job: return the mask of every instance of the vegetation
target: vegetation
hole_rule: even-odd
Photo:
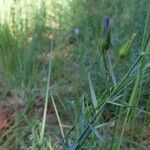
[[[137,0],[65,0],[6,0],[8,1],[1,0],[0,5],[0,88],[0,149],[5,150],[9,149],[22,150],[30,149],[41,150],[48,150],[63,149],[67,150],[90,149],[94,150],[101,149],[111,150],[130,149],[137,149],[141,150],[150,148],[150,64],[149,60],[150,52],[150,1],[146,0],[141,1]],[[12,101],[18,101],[13,104]]]

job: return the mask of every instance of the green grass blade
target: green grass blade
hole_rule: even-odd
[[[88,77],[90,89],[91,96],[94,108],[95,110],[97,107],[97,100],[95,92],[93,86],[90,76],[90,74],[88,74]]]

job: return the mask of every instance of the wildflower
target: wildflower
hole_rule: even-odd
[[[109,49],[111,42],[111,34],[110,30],[111,32],[110,23],[110,17],[108,16],[106,16],[104,21],[105,25],[104,32],[104,36],[102,40],[102,50],[104,51]]]
[[[107,16],[105,18],[105,28],[107,32],[110,30],[110,18],[111,17]]]
[[[77,35],[81,34],[80,33],[80,29],[78,28],[74,28],[74,33]]]

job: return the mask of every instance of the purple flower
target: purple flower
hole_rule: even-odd
[[[74,33],[77,35],[81,34],[80,33],[80,29],[78,28],[74,28]]]
[[[110,27],[110,18],[111,17],[107,16],[105,18],[105,28],[107,32],[109,31]]]

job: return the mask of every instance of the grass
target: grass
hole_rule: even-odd
[[[10,3],[3,3],[6,9],[1,9],[0,36],[0,97],[2,102],[10,92],[14,99],[19,98],[24,105],[19,111],[14,123],[6,132],[0,135],[0,149],[50,149],[109,149],[113,150],[126,149],[148,149],[150,144],[149,139],[149,128],[150,122],[149,115],[150,105],[149,67],[150,30],[149,26],[150,22],[149,1],[128,0],[124,2],[123,0],[100,0],[96,1],[92,0],[87,1],[83,0],[60,1],[48,1],[38,0],[34,7],[35,1],[26,0],[26,4],[23,0],[15,1],[11,0]],[[110,33],[106,35],[105,17],[110,16]],[[79,34],[74,33],[74,29],[79,30]]]

